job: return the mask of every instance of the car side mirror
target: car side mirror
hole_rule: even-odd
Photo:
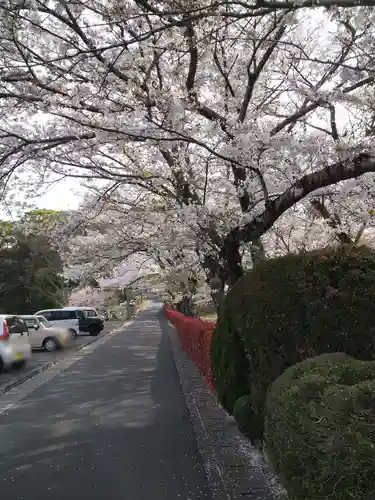
[[[36,324],[33,326],[34,330],[39,330],[39,326],[40,325]]]

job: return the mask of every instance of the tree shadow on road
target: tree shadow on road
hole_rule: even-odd
[[[26,397],[19,406],[0,416],[0,438],[2,453],[0,460],[0,473],[3,479],[2,490],[8,498],[35,500],[102,500],[108,497],[112,500],[152,500],[166,499],[200,500],[211,499],[174,362],[168,336],[162,333],[155,311],[146,311],[129,327],[96,350],[80,359],[67,370]]]

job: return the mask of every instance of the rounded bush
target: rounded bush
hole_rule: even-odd
[[[285,481],[290,500],[365,500],[375,497],[375,362],[360,361],[344,355],[323,355],[300,363],[286,370],[272,385],[267,396],[265,414],[265,438],[268,454],[273,465]]]
[[[213,338],[212,355],[213,372],[219,397],[228,411],[232,412],[235,401],[242,395],[250,394],[252,410],[258,420],[262,422],[265,397],[269,387],[284,370],[305,359],[327,352],[344,352],[359,359],[368,360],[375,359],[375,323],[373,319],[373,305],[375,301],[375,253],[366,247],[352,248],[330,248],[305,254],[287,256],[263,262],[244,276],[228,294],[221,309]],[[255,426],[251,438],[255,440],[262,439],[262,426]]]

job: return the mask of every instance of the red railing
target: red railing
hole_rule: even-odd
[[[193,317],[188,317],[177,311],[169,308],[164,308],[164,312],[166,317],[173,325],[176,328],[182,348],[196,365],[201,374],[204,378],[210,390],[214,391],[214,385],[212,375],[210,353],[210,349],[213,330],[215,326],[214,322],[203,321]]]

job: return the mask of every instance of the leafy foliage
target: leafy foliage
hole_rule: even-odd
[[[325,500],[329,498],[336,500],[366,500],[375,496],[375,473],[373,465],[375,460],[375,363],[360,361],[342,354],[328,354],[309,359],[289,368],[272,384],[267,398],[265,426],[265,437],[268,451],[272,461],[287,483],[289,497],[293,500]]]
[[[249,426],[254,426],[254,415],[252,409],[251,402],[251,398],[248,394],[239,398],[238,398],[234,406],[233,411],[233,415],[241,432],[246,436],[251,436],[252,433]]]
[[[249,394],[255,421],[252,430],[252,439],[262,438],[262,418],[266,393],[272,382],[287,368],[307,358],[326,352],[343,352],[364,360],[372,360],[375,356],[375,330],[372,309],[375,298],[375,253],[365,247],[355,248],[350,247],[325,249],[307,254],[291,255],[265,262],[244,276],[230,292],[225,300],[226,305],[219,314],[218,326],[214,336],[213,360],[215,379],[220,397],[230,412],[238,396]],[[242,372],[244,355],[248,362],[246,373]],[[233,374],[241,373],[238,386]]]
[[[212,369],[216,388],[219,398],[223,406],[231,413],[238,398],[249,393],[249,387],[248,378],[250,369],[248,361],[245,354],[243,343],[237,332],[233,327],[231,316],[232,311],[235,306],[233,303],[237,296],[236,291],[241,285],[241,281],[236,284],[233,290],[229,292],[219,310],[218,317],[212,339],[211,350]]]
[[[29,231],[36,233],[46,233],[54,228],[58,224],[62,217],[61,212],[49,209],[33,209],[26,212],[20,220],[18,224]]]
[[[26,234],[11,224],[6,222],[1,224],[3,230],[0,241],[0,302],[2,311],[8,313],[33,313],[39,309],[63,306],[63,297],[64,281],[62,275],[62,264],[58,252],[52,248],[47,238],[41,235],[30,233]]]

